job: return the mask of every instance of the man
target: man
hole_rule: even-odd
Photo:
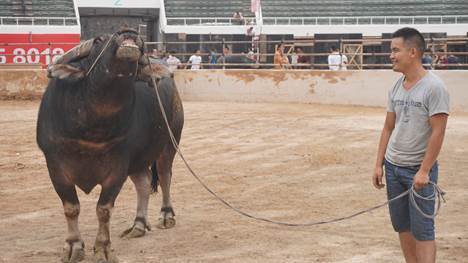
[[[346,64],[348,63],[348,60],[346,56],[341,54],[340,54],[339,50],[336,46],[332,46],[330,50],[332,52],[331,53],[328,57],[328,59],[329,69],[334,71],[341,70],[347,70]]]
[[[287,68],[289,63],[289,59],[288,59],[287,55],[284,54],[284,43],[280,43],[276,50],[274,57],[275,70],[276,69],[280,69]]]
[[[151,64],[156,64],[161,65],[168,66],[167,62],[162,58],[161,59],[162,52],[161,52],[157,49],[153,49],[149,56],[148,55]]]
[[[381,134],[375,170],[372,180],[375,187],[379,189],[385,186],[382,182],[384,165],[388,199],[393,198],[414,186],[420,195],[426,197],[432,194],[433,188],[428,184],[430,180],[436,184],[438,175],[438,165],[436,160],[441,148],[445,132],[449,111],[449,97],[446,89],[440,78],[430,71],[426,71],[421,62],[425,47],[424,39],[418,31],[412,28],[402,28],[395,32],[392,37],[390,58],[393,64],[393,70],[403,74],[390,91],[384,127]],[[406,196],[389,204],[390,215],[393,227],[399,234],[400,244],[407,263],[434,263],[436,256],[436,249],[434,225],[434,220],[421,215]],[[435,201],[418,200],[418,205],[427,215],[434,212]]]
[[[422,63],[425,69],[432,69],[432,60],[431,51],[430,49],[426,49],[424,54],[422,58]]]
[[[195,54],[194,54],[189,58],[188,63],[189,64],[191,64],[191,70],[198,70],[202,68],[202,64],[201,66],[202,61],[202,57],[200,55],[200,50],[196,50]]]
[[[166,61],[169,66],[169,70],[172,72],[174,72],[181,64],[181,62],[178,58],[174,56],[175,52],[174,51],[170,51],[169,54],[169,56]]]
[[[298,61],[297,59],[298,64],[300,64],[299,68],[304,69],[309,68],[309,65],[304,65],[306,64],[310,64],[310,58],[304,55],[304,54],[303,50],[299,47],[297,47],[296,50],[298,57]]]

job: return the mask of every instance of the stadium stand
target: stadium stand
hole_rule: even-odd
[[[183,0],[166,0],[165,3],[166,17],[170,18],[173,17],[232,17],[234,12],[238,11],[243,13],[243,17],[253,17],[254,15],[250,10],[250,0],[234,0],[230,1],[208,0],[201,1]]]
[[[33,0],[33,15],[36,16],[60,17],[74,17],[75,15],[74,5],[73,0]]]
[[[296,17],[345,17],[368,16],[431,16],[458,15],[468,15],[468,1],[462,0],[448,0],[444,1],[432,0],[330,0],[326,1],[284,0],[262,0],[262,11],[264,17],[283,17],[287,16]]]
[[[73,0],[4,0],[0,2],[0,16],[5,17],[75,17],[75,13]]]

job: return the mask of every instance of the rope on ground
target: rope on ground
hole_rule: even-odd
[[[424,217],[431,218],[435,218],[440,210],[442,199],[445,203],[444,193],[445,194],[439,186],[432,182],[428,182],[433,188],[433,194],[427,197],[423,197],[417,193],[413,185],[411,188],[397,196],[383,203],[355,213],[350,215],[336,218],[328,220],[308,222],[309,223],[293,223],[273,220],[266,218],[254,216],[235,207],[223,199],[206,185],[193,170],[185,159],[171,130],[159,93],[158,87],[153,77],[152,79],[153,83],[162,115],[167,127],[172,144],[189,171],[192,175],[201,185],[207,191],[223,204],[234,211],[244,216],[255,220],[283,226],[296,227],[302,227],[319,225],[332,223],[342,221],[353,218],[359,215],[373,211],[407,195],[409,195],[409,200],[413,205]],[[437,201],[437,207],[432,215],[424,213],[417,203],[415,198],[417,198],[427,201]]]

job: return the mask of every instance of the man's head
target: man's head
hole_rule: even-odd
[[[156,57],[157,57],[161,54],[160,53],[158,49],[153,49],[152,51],[152,55]]]
[[[198,57],[199,55],[200,57],[201,51],[197,49],[195,52],[195,53]]]
[[[391,46],[391,53],[390,58],[393,64],[393,70],[399,72],[405,72],[410,69],[418,66],[422,67],[421,63],[421,59],[424,53],[425,48],[425,42],[424,38],[420,32],[413,28],[406,27],[400,29],[393,33],[392,37]]]
[[[337,52],[340,50],[336,47],[338,46],[333,46],[335,45],[331,46],[330,51],[333,52]]]
[[[284,43],[282,42],[277,46],[277,50],[282,52],[284,48]]]

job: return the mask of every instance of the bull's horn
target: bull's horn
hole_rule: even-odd
[[[84,71],[74,67],[67,64],[54,64],[56,65],[51,65],[48,70],[48,77],[50,78],[65,79],[74,80],[78,80],[84,77],[85,76],[85,72]]]
[[[68,51],[54,62],[54,64],[66,64],[84,57],[88,56],[92,47],[94,39],[90,39],[76,46]]]

